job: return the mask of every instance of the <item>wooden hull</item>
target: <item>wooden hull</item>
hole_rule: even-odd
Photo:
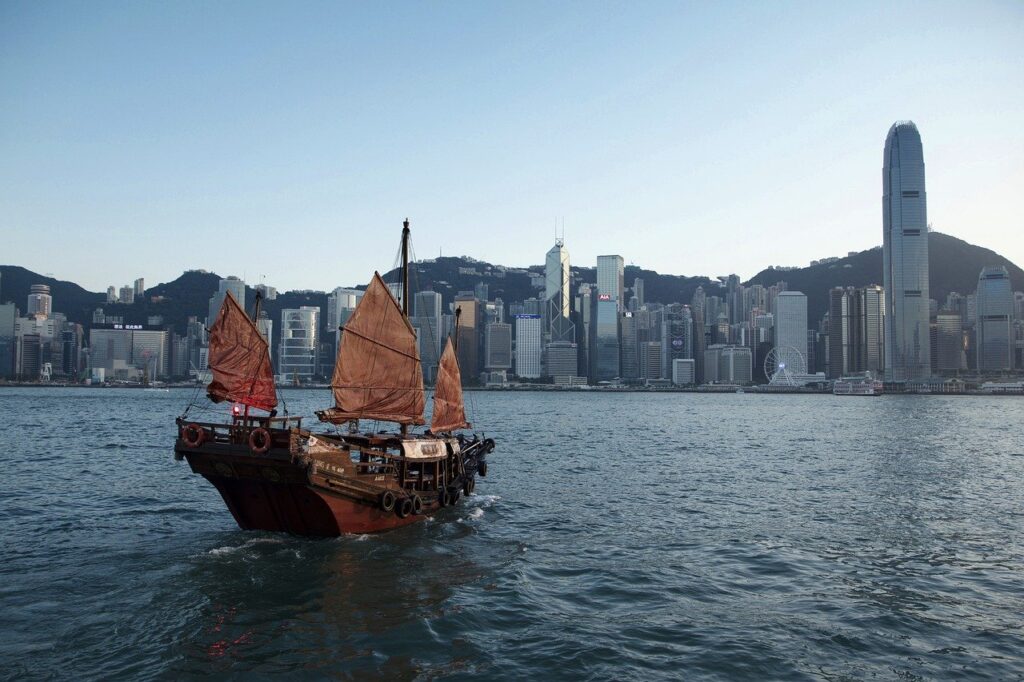
[[[284,532],[300,535],[330,537],[346,534],[376,533],[415,523],[428,514],[411,515],[403,519],[391,512],[304,484],[286,484],[255,480],[235,479],[214,475],[204,475],[218,490],[239,526],[245,530],[262,530]]]
[[[309,457],[297,457],[288,443],[287,431],[273,433],[273,446],[263,453],[255,454],[243,443],[219,442],[186,443],[179,437],[175,447],[176,456],[187,460],[193,472],[201,475],[217,489],[241,529],[283,532],[306,536],[330,537],[345,534],[377,533],[416,523],[443,509],[441,491],[405,490],[398,480],[389,479],[381,483],[367,483],[367,477],[334,472],[320,460],[321,467],[311,466]],[[417,497],[422,506],[419,513],[399,514],[402,500]],[[463,470],[458,483],[462,490],[473,490],[477,468],[470,472]],[[386,510],[381,504],[381,495],[389,490],[396,500],[395,509]],[[462,495],[454,495],[456,503]]]

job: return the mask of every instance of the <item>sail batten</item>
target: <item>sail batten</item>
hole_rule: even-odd
[[[405,424],[423,424],[424,398],[422,373],[415,332],[379,274],[376,273],[344,329],[331,384],[336,406],[322,413],[321,418],[336,423],[359,419],[374,419]]]
[[[435,390],[431,429],[435,433],[441,433],[470,427],[466,421],[461,382],[461,375],[456,355],[452,341],[449,336],[439,364],[438,373]]]
[[[277,406],[277,398],[268,345],[256,326],[229,291],[210,331],[208,358],[208,366],[213,377],[207,388],[208,397],[214,402],[230,401],[269,411]]]

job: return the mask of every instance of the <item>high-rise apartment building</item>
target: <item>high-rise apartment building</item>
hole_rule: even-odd
[[[976,358],[978,372],[997,372],[1013,370],[1014,364],[1015,337],[1013,331],[1013,294],[1008,272],[1005,266],[991,266],[981,269],[976,292],[977,312],[976,335]]]
[[[928,228],[926,207],[925,170],[921,137],[914,122],[902,121],[892,125],[885,141],[883,169],[883,270],[885,302],[885,377],[887,381],[900,382],[925,379],[930,375]]]

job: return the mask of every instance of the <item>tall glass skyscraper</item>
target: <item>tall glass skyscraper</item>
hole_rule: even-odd
[[[1008,371],[1013,369],[1013,357],[1014,337],[1012,329],[1013,309],[1013,294],[1007,268],[1003,266],[987,266],[980,273],[976,292],[977,312],[976,335],[976,353],[977,369],[982,372]]]
[[[597,256],[597,267],[596,280],[599,294],[608,294],[617,302],[620,311],[626,308],[623,300],[624,290],[624,261],[622,256],[616,255]]]
[[[885,377],[887,381],[902,382],[928,378],[930,374],[928,231],[926,209],[925,174],[922,143],[916,125],[908,120],[893,123],[885,141],[883,171],[883,268],[885,303]]]
[[[545,267],[545,307],[544,312],[546,325],[545,334],[553,342],[575,342],[575,328],[570,319],[571,310],[570,287],[570,270],[569,255],[562,239],[557,239],[555,245],[547,252]]]

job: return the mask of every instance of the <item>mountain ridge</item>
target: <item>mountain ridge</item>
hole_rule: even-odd
[[[182,333],[188,315],[206,316],[208,302],[222,276],[211,272],[190,269],[174,280],[147,288],[143,298],[130,305],[106,303],[106,294],[89,292],[75,283],[41,275],[19,266],[0,265],[0,301],[15,301],[21,309],[32,284],[49,284],[57,312],[64,312],[69,320],[89,326],[94,308],[103,307],[108,314],[121,315],[128,323],[145,323],[149,316],[159,315]],[[413,291],[431,289],[440,292],[446,305],[461,291],[471,291],[477,283],[486,283],[490,300],[500,297],[506,304],[539,295],[541,289],[533,286],[530,273],[543,273],[542,264],[519,268],[487,263],[463,256],[438,258],[415,262],[409,279]],[[746,287],[757,283],[767,287],[783,280],[789,290],[804,292],[808,297],[808,322],[812,327],[828,308],[828,290],[835,286],[862,286],[882,283],[882,249],[876,247],[836,260],[800,268],[766,268],[743,283]],[[986,265],[1006,265],[1015,291],[1024,287],[1024,270],[994,251],[935,231],[929,235],[930,296],[941,303],[951,290],[970,295],[976,288],[978,272]],[[710,295],[724,288],[719,278],[666,274],[633,265],[624,267],[626,288],[631,289],[635,277],[644,279],[645,301],[658,303],[689,302],[699,285]],[[276,299],[264,301],[263,308],[276,323],[281,309],[310,305],[319,306],[326,315],[328,292],[299,290],[279,293]],[[574,283],[596,283],[596,267],[571,267]],[[396,269],[384,274],[385,281],[398,281]],[[247,303],[252,301],[256,290],[247,286]]]

